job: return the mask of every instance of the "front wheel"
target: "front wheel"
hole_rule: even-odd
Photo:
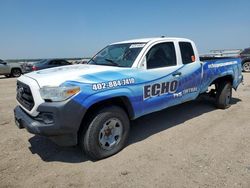
[[[115,154],[121,150],[125,145],[127,141],[128,136],[130,127],[129,119],[126,112],[121,108],[117,106],[111,106],[102,109],[94,115],[86,131],[82,131],[80,138],[80,146],[91,158],[96,159],[102,159],[110,156]]]
[[[244,62],[242,66],[243,71],[246,72],[250,72],[250,62]]]
[[[16,68],[15,68],[11,70],[11,76],[13,77],[17,77],[21,76],[22,73],[20,69]]]
[[[230,107],[231,106],[232,92],[232,86],[231,82],[227,81],[223,81],[223,82],[218,83],[216,90],[216,107],[220,109],[225,109]]]

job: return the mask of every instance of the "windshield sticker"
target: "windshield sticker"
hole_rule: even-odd
[[[116,80],[115,80],[107,82],[96,83],[92,85],[92,89],[96,91],[98,90],[109,89],[110,89],[122,86],[130,85],[135,83],[135,79],[133,78],[124,78],[126,79]]]
[[[145,45],[146,44],[133,44],[128,48],[143,48]]]

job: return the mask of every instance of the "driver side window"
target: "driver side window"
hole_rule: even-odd
[[[163,43],[157,44],[150,49],[146,55],[147,65],[147,69],[159,68],[164,67],[174,66],[177,65],[176,55],[175,50],[174,43],[172,42],[165,42],[167,43]]]

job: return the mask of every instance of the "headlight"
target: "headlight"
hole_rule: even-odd
[[[45,86],[40,89],[40,93],[41,97],[45,100],[49,100],[54,101],[56,102],[65,100],[72,96],[76,94],[80,91],[80,87],[76,86],[67,86],[55,87]]]

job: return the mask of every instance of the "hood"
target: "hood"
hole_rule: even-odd
[[[47,86],[58,86],[66,81],[75,81],[85,83],[92,83],[105,81],[114,79],[118,77],[123,77],[121,72],[127,72],[132,69],[130,68],[124,68],[111,66],[91,65],[83,64],[79,64],[81,65],[71,65],[60,67],[46,69],[25,74],[25,76],[29,77],[37,81],[40,87]]]

